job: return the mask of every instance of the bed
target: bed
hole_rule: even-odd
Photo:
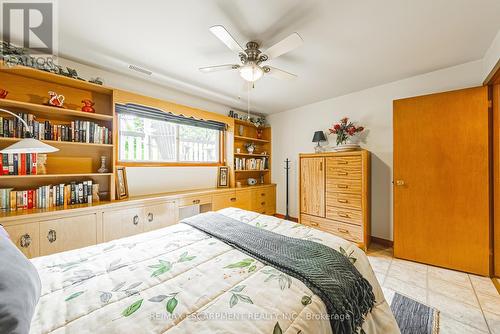
[[[324,303],[302,282],[241,252],[221,241],[186,224],[181,223],[166,228],[85,248],[37,258],[31,260],[38,271],[42,284],[41,295],[31,323],[31,333],[251,333],[304,333],[327,334],[332,332]],[[367,333],[400,333],[397,325],[365,254],[353,244],[341,238],[296,223],[235,208],[228,208],[218,212],[243,223],[291,237],[310,240],[329,246],[347,256],[357,269],[371,284],[375,298],[375,305],[364,321],[362,328]]]

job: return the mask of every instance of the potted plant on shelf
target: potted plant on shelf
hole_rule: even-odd
[[[337,151],[342,151],[358,149],[359,145],[351,142],[352,137],[364,131],[364,126],[357,126],[346,117],[345,117],[340,120],[340,122],[333,125],[329,130],[330,134],[335,134],[337,147],[333,149]]]
[[[247,143],[244,145],[247,150],[249,154],[253,154],[254,150],[255,152],[255,148],[256,148],[254,143],[253,142],[251,143]]]
[[[262,139],[263,131],[262,127],[266,126],[265,125],[265,119],[261,117],[257,117],[259,118],[252,118],[251,121],[253,125],[257,128],[256,130],[256,134],[258,139]]]

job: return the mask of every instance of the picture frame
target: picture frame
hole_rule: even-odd
[[[116,199],[120,200],[128,198],[129,195],[128,190],[128,186],[125,167],[118,166],[117,168],[116,166]]]
[[[228,166],[220,166],[218,167],[217,182],[217,187],[220,188],[228,188],[229,186],[229,175],[230,175]]]

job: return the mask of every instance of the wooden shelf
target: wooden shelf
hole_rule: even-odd
[[[113,144],[102,144],[90,143],[74,142],[64,141],[44,140],[40,140],[43,142],[52,146],[73,146],[77,147],[82,146],[100,147],[107,148],[113,148]],[[2,137],[0,137],[0,142],[4,141],[5,142],[16,142],[22,140],[22,138]]]
[[[239,173],[252,172],[268,172],[271,170],[267,169],[265,170],[235,170],[235,173]]]
[[[75,117],[87,119],[99,120],[104,121],[112,121],[114,117],[110,115],[106,115],[95,113],[89,113],[67,109],[31,103],[12,100],[6,99],[0,99],[0,107],[22,109],[29,113],[32,113],[42,117],[50,119],[57,118],[71,119]]]
[[[254,124],[248,121],[244,120],[237,119],[235,118],[234,120],[235,124],[241,125],[250,126],[257,128]],[[264,126],[260,128],[266,128],[270,126]]]
[[[21,179],[28,178],[26,179],[45,178],[60,178],[83,177],[91,177],[110,176],[114,174],[110,173],[73,173],[71,174],[48,174],[26,175],[4,175],[0,176],[0,180],[17,179]]]
[[[253,153],[255,154],[245,153],[236,153],[235,151],[234,155],[237,156],[243,156],[260,157],[268,157],[271,155],[269,154],[259,154]]]
[[[113,89],[105,86],[99,85],[85,81],[80,80],[56,74],[19,65],[17,66],[10,67],[0,62],[0,67],[1,71],[8,73],[22,76],[34,79],[41,80],[66,86],[98,93],[112,95]]]
[[[252,141],[257,142],[266,143],[270,143],[270,140],[260,139],[251,137],[239,136],[235,135],[234,138],[236,140]]]

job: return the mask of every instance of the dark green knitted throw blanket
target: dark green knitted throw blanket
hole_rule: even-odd
[[[257,259],[262,262],[300,280],[317,295],[321,298],[326,305],[332,329],[334,334],[349,333],[357,333],[363,323],[365,315],[372,309],[375,299],[371,286],[345,256],[333,249],[315,242],[289,237],[249,225],[223,215],[215,213],[206,213],[185,219],[182,222],[202,231]]]

